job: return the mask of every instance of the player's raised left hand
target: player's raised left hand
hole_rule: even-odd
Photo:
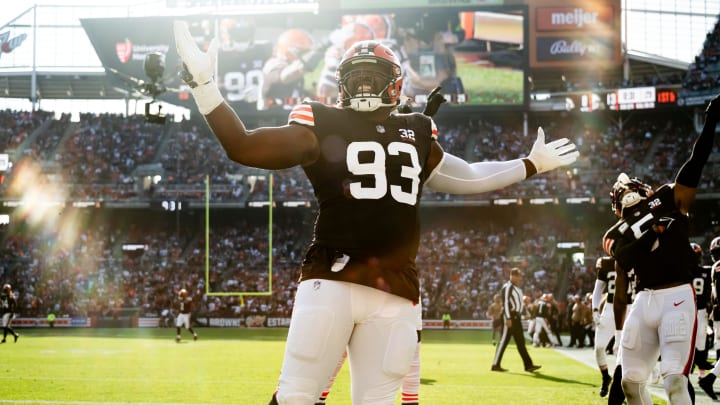
[[[705,111],[705,116],[706,120],[720,121],[720,95],[713,98],[709,103]]]
[[[425,107],[422,113],[427,116],[432,117],[436,114],[439,109],[441,104],[446,102],[446,100],[442,94],[440,94],[441,87],[439,86],[433,89],[429,94],[427,98],[427,102]]]
[[[568,138],[559,139],[546,144],[545,141],[545,135],[543,129],[539,126],[536,140],[527,158],[532,162],[536,169],[537,173],[541,173],[552,170],[558,167],[568,165],[574,163],[580,155],[576,149],[576,145],[571,142]]]

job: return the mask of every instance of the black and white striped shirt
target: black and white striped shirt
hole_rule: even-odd
[[[523,294],[519,287],[512,284],[509,280],[501,289],[501,294],[503,298],[503,314],[506,320],[514,317],[519,317],[523,309]]]

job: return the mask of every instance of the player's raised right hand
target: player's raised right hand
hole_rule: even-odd
[[[177,52],[183,62],[184,71],[182,73],[182,78],[190,87],[200,112],[204,115],[208,114],[223,102],[223,98],[213,78],[216,68],[219,41],[215,37],[211,42],[206,52],[200,50],[190,32],[187,23],[183,21],[174,21],[173,26]]]

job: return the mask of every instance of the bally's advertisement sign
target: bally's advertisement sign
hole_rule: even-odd
[[[600,36],[574,36],[569,35],[565,36],[538,37],[536,41],[536,62],[590,62],[595,63],[612,57],[614,50],[612,42],[607,38]]]
[[[583,67],[608,68],[622,64],[621,47],[620,0],[597,0],[581,2],[562,2],[555,0],[537,0],[529,3],[530,11],[530,49],[529,62],[531,68]]]

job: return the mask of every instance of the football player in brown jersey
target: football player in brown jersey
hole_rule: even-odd
[[[3,329],[3,337],[1,343],[5,343],[8,332],[14,337],[14,342],[17,342],[19,335],[12,327],[12,321],[14,317],[17,306],[17,302],[11,286],[10,284],[4,284],[3,287],[2,292],[0,292],[0,317]]]
[[[181,331],[183,327],[189,331],[192,335],[194,340],[198,339],[197,333],[193,329],[191,323],[191,315],[193,308],[193,302],[186,289],[182,288],[178,293],[176,308],[177,309],[176,326],[176,340],[179,344],[181,340]]]
[[[312,244],[307,250],[295,299],[277,391],[271,400],[272,404],[313,404],[326,386],[344,351],[348,352],[353,403],[392,404],[404,376],[408,373],[417,345],[415,305],[419,296],[419,282],[415,262],[419,241],[419,205],[424,185],[440,192],[463,194],[481,193],[510,185],[535,174],[573,163],[579,157],[575,145],[565,138],[546,143],[542,129],[527,157],[506,161],[469,163],[444,151],[437,140],[437,128],[432,118],[420,113],[392,114],[399,104],[402,85],[402,69],[395,54],[386,46],[374,41],[359,42],[349,47],[338,68],[339,103],[336,107],[314,102],[301,103],[292,109],[287,125],[248,129],[224,100],[214,81],[216,44],[211,44],[206,53],[199,49],[188,32],[186,23],[178,21],[174,24],[176,47],[185,67],[184,80],[189,84],[198,108],[232,161],[248,166],[272,170],[301,166],[313,187],[319,207]]]
[[[623,173],[618,176],[611,193],[612,209],[620,220],[607,231],[603,243],[606,252],[616,259],[617,278],[614,305],[617,341],[621,342],[622,385],[628,405],[653,403],[646,382],[659,356],[664,384],[670,402],[674,404],[690,404],[692,400],[688,380],[693,361],[697,309],[691,269],[697,265],[696,257],[690,246],[688,213],[695,199],[703,168],[713,147],[716,127],[720,116],[720,98],[715,96],[706,109],[704,126],[692,149],[691,157],[680,168],[674,182],[664,184],[656,189]],[[630,269],[634,270],[637,293],[626,316],[626,272]]]

